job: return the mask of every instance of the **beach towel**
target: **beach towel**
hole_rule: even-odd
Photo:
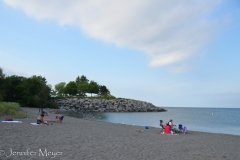
[[[41,125],[43,124],[31,123],[33,125]]]
[[[164,132],[161,134],[170,135],[180,135],[178,134],[172,133],[168,134]]]
[[[6,118],[5,122],[6,121],[13,121],[13,119],[11,118]]]
[[[175,136],[180,134],[165,134],[168,135],[175,135]]]
[[[4,123],[22,123],[22,121],[1,121]]]

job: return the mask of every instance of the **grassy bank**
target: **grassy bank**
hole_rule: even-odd
[[[20,111],[20,105],[18,103],[12,102],[0,102],[0,116],[6,115],[10,115],[14,117],[24,118],[27,117],[27,114],[23,113],[25,112]]]
[[[86,99],[104,99],[108,100],[115,99],[119,99],[111,95],[98,95],[96,96],[63,96],[51,97],[51,99],[62,99],[71,98]]]

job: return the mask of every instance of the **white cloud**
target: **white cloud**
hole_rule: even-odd
[[[217,25],[215,21],[207,18],[214,10],[221,0],[202,1],[196,0],[175,0],[171,1],[157,0],[153,0],[149,1],[145,0],[140,1],[138,0],[116,0],[112,1],[108,0],[50,0],[4,0],[5,3],[15,8],[22,9],[28,15],[41,20],[44,19],[52,19],[56,21],[61,25],[71,25],[79,27],[85,33],[89,36],[106,42],[113,43],[119,47],[126,47],[135,49],[143,52],[151,56],[152,60],[149,65],[153,67],[170,65],[182,62],[188,58],[197,54],[214,35]]]
[[[186,65],[180,65],[171,69],[171,73],[177,74],[184,73],[188,71],[193,70],[193,68]]]

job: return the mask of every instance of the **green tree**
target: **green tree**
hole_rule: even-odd
[[[50,97],[51,90],[51,86],[46,84],[48,83],[47,82],[45,78],[41,76],[33,76],[29,78],[14,75],[12,76],[5,76],[3,73],[2,69],[0,67],[0,101],[2,100],[10,102],[16,102],[20,103],[21,106],[38,107],[43,107],[43,108],[47,107],[52,108],[57,108],[57,106],[50,102],[50,101],[51,95]]]
[[[6,96],[4,97],[4,101],[11,102],[19,102],[21,98],[21,94],[22,90],[21,89],[22,79],[23,81],[24,77],[20,76],[13,75],[13,76],[6,77],[5,82],[5,92]]]
[[[2,68],[0,68],[0,80],[5,78],[5,74],[3,72]]]
[[[110,94],[110,92],[107,88],[106,86],[102,85],[100,85],[99,90],[99,94],[101,95],[105,95]]]
[[[5,94],[4,92],[4,88],[5,74],[3,72],[2,68],[0,68],[0,103],[2,101]]]
[[[89,82],[89,80],[85,77],[87,76],[82,75],[79,80],[80,83]],[[79,79],[79,76],[78,77]]]
[[[89,83],[86,81],[77,85],[78,89],[78,94],[82,96],[86,96],[86,92],[87,94],[88,92]]]
[[[63,96],[66,83],[65,82],[61,82],[55,85],[55,89],[57,92],[58,97],[59,96]]]
[[[46,80],[44,77],[38,76],[33,76],[29,78],[23,78],[21,86],[19,87],[22,91],[21,93],[21,97],[20,104],[24,105],[22,106],[40,107],[47,107],[47,105],[49,105],[50,96],[51,88],[46,84]]]
[[[80,78],[79,76],[78,76],[75,81],[77,84],[80,83],[81,83]]]
[[[88,84],[89,80],[85,77],[87,76],[82,75],[81,77],[78,76],[75,81],[77,86],[77,88],[78,92],[77,90],[78,95],[85,96],[86,96],[87,91],[88,93],[88,88],[89,82]]]
[[[88,88],[88,93],[91,93],[91,98],[93,93],[95,94],[98,94],[99,92],[99,86],[96,82],[92,81],[90,81]]]
[[[70,94],[69,95],[73,96],[77,94],[77,85],[74,81],[70,81],[66,86],[64,90],[65,95],[66,94]]]

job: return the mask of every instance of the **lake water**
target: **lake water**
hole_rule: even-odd
[[[220,133],[236,135],[240,135],[240,108],[196,108],[164,107],[168,112],[144,112],[122,113],[115,113],[117,112],[109,113],[88,113],[86,116],[87,119],[92,119],[92,114],[94,114],[94,120],[109,122],[114,123],[118,123],[131,125],[146,126],[160,128],[159,123],[160,119],[167,123],[171,119],[173,119],[173,123],[177,125],[182,124],[183,126],[187,126],[188,130],[215,133]],[[65,111],[61,114],[73,117],[82,118],[82,112]]]

